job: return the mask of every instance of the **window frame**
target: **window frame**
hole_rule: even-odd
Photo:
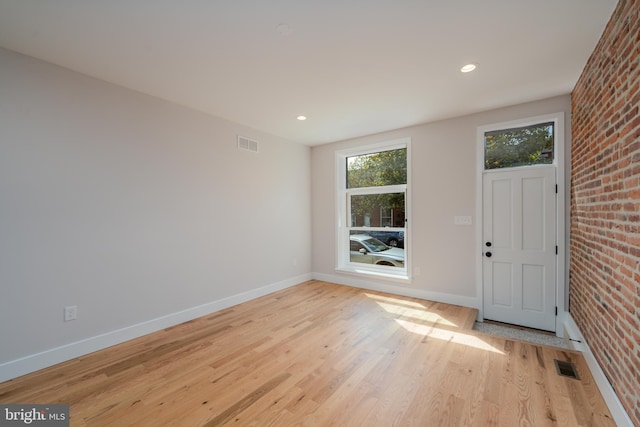
[[[557,144],[558,138],[556,134],[557,130],[557,120],[549,120],[545,122],[535,122],[520,126],[515,126],[508,128],[499,128],[495,129],[486,127],[486,128],[483,132],[483,140],[482,144],[483,150],[483,171],[488,172],[502,170],[510,170],[527,167],[557,166],[557,159],[558,155],[557,150]],[[519,164],[504,167],[488,168],[486,166],[486,155],[487,157],[486,140],[487,134],[491,133],[506,132],[514,130],[530,128],[538,126],[546,126],[544,125],[551,126],[551,137],[553,144],[552,152],[553,156],[551,162],[545,163]],[[529,122],[521,122],[525,124]]]
[[[336,151],[335,155],[336,165],[336,242],[335,249],[336,271],[362,276],[383,278],[389,280],[404,282],[411,282],[411,238],[410,234],[411,220],[411,137],[394,140]],[[349,234],[352,227],[351,207],[349,201],[351,196],[365,194],[379,194],[382,193],[405,193],[405,223],[403,228],[397,227],[367,227],[373,231],[404,231],[405,267],[381,266],[350,262],[350,251]],[[347,188],[347,158],[397,149],[407,149],[407,184],[373,187]]]
[[[559,309],[558,325],[562,324],[562,320],[568,313],[569,289],[569,273],[567,267],[569,263],[568,239],[567,232],[569,205],[569,189],[565,188],[570,182],[564,178],[566,171],[570,169],[569,158],[567,152],[569,143],[565,139],[565,111],[553,113],[479,126],[476,130],[476,214],[477,221],[476,234],[476,247],[483,247],[482,235],[483,213],[482,198],[483,188],[483,173],[496,173],[513,170],[513,168],[504,168],[485,170],[484,165],[484,138],[485,132],[528,126],[548,122],[554,122],[554,160],[552,164],[532,165],[527,167],[534,168],[556,166],[557,202],[556,232],[558,249],[556,278],[557,282],[556,302]],[[479,305],[480,309],[479,318],[483,318],[483,306],[482,297],[483,293],[482,264],[484,256],[482,251],[478,251],[476,258],[476,293],[480,296]]]

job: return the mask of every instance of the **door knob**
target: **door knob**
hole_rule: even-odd
[[[492,256],[492,253],[488,251],[488,252],[485,253],[485,256],[489,258]]]

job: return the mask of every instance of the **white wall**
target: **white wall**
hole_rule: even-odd
[[[477,291],[476,274],[476,258],[481,249],[476,241],[476,150],[478,126],[565,111],[565,123],[570,123],[570,95],[565,95],[544,100],[369,136],[312,148],[312,209],[313,213],[312,234],[312,269],[315,277],[342,283],[421,297],[457,304],[480,307],[481,301]],[[335,272],[335,150],[409,137],[412,141],[412,211],[407,213],[412,222],[412,251],[410,255],[413,270],[419,267],[421,274],[414,277],[410,285],[375,279],[365,279]],[[454,226],[454,216],[473,216],[473,226]],[[564,138],[567,150],[570,144],[568,129]]]
[[[0,369],[10,378],[13,361],[199,306],[272,286],[287,286],[310,276],[310,148],[300,145],[5,50],[0,50]],[[259,154],[236,150],[236,134],[260,140]],[[78,321],[63,323],[63,306],[78,305]]]
[[[21,362],[66,346],[76,348],[75,353],[93,348],[75,344],[93,340],[126,329],[130,334],[113,334],[113,340],[130,337],[202,312],[301,281],[313,273],[314,277],[467,305],[479,304],[475,273],[475,206],[476,130],[478,126],[563,111],[569,124],[570,100],[569,95],[317,147],[313,149],[66,70],[0,48],[0,380],[15,376],[25,366],[36,369],[56,357],[29,364]],[[334,272],[335,150],[405,137],[412,138],[413,228],[412,262],[421,272],[409,286],[378,280],[365,280]],[[237,151],[236,134],[260,140],[260,154]],[[63,306],[77,304],[79,320],[63,323]],[[454,215],[474,215],[474,227],[463,227],[452,224]],[[73,355],[72,351],[57,354],[61,357]],[[570,145],[567,125],[566,146]]]

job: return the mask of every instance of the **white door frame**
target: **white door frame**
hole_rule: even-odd
[[[556,208],[556,239],[558,246],[556,277],[556,298],[558,313],[556,320],[556,336],[562,336],[562,326],[568,314],[568,281],[566,277],[566,257],[567,249],[565,212],[567,204],[565,182],[565,141],[564,112],[550,114],[477,127],[476,150],[476,287],[476,293],[478,300],[477,307],[479,311],[478,317],[480,321],[484,320],[483,281],[483,238],[482,234],[483,226],[483,182],[484,160],[484,138],[485,132],[522,127],[548,122],[553,122],[555,139],[554,154],[554,164],[557,169],[557,182],[558,188]]]

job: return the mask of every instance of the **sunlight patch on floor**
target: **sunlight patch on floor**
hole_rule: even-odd
[[[489,351],[503,355],[504,353],[486,342],[477,336],[449,330],[441,329],[434,327],[400,319],[395,319],[396,322],[407,331],[430,338],[446,341],[454,342],[454,343],[472,347],[483,350]]]
[[[413,307],[420,308],[424,309],[426,307],[423,304],[413,301],[379,295],[374,294],[364,293],[365,296],[372,299],[400,305]]]
[[[387,312],[392,314],[438,324],[443,326],[458,327],[458,325],[445,318],[438,314],[428,311],[424,305],[417,302],[390,297],[365,293],[366,296],[377,301],[375,302]]]
[[[389,313],[424,321],[427,322],[445,326],[457,327],[457,325],[437,314],[425,310],[421,310],[404,307],[393,304],[389,304],[381,302],[376,303]]]

